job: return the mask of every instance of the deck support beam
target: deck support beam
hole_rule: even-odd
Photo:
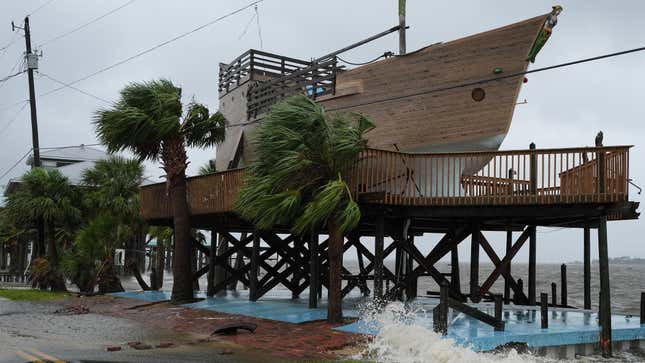
[[[585,221],[584,232],[584,242],[583,273],[584,297],[584,309],[591,309],[591,282],[590,284],[591,276],[591,263],[590,240],[590,230],[589,223]]]
[[[384,225],[385,221],[384,216],[380,215],[376,218],[375,239],[375,251],[374,255],[375,259],[374,264],[374,297],[378,299],[383,298],[383,265],[384,237]]]
[[[513,242],[512,237],[513,239],[513,231],[509,228],[506,233],[506,245],[505,254],[508,255],[512,247]],[[510,290],[510,284],[508,280],[509,279],[505,279],[504,286],[504,304],[510,304],[511,299]],[[513,264],[508,264],[505,272],[511,277],[511,265]]]
[[[310,263],[309,270],[310,279],[309,296],[309,308],[318,308],[318,294],[320,275],[319,267],[320,263],[318,248],[319,241],[319,237],[318,233],[310,233],[309,246]]]
[[[458,246],[456,245],[452,247],[451,254],[451,267],[450,274],[451,272],[450,284],[451,294],[455,295],[456,294],[461,295],[460,271],[459,264],[459,259]]]
[[[215,229],[211,229],[210,248],[210,253],[208,257],[209,259],[207,281],[207,297],[213,297],[215,293],[214,287],[215,279],[215,267],[217,239],[217,233]]]
[[[529,226],[530,230],[529,245],[529,253],[528,276],[528,305],[536,305],[536,226],[534,225]]]
[[[470,269],[470,300],[475,303],[480,302],[479,272],[479,251],[480,247],[479,243],[480,233],[480,228],[478,224],[473,224],[472,228],[471,243],[471,253],[470,260],[471,258]]]
[[[252,301],[257,301],[258,290],[259,286],[258,276],[259,272],[259,260],[260,238],[259,234],[256,230],[253,234],[253,242],[251,252],[251,257],[250,266],[251,264],[249,279],[249,299]]]
[[[601,329],[600,334],[600,347],[603,357],[607,358],[612,356],[611,322],[610,282],[609,275],[608,251],[607,234],[607,216],[602,216],[599,221],[598,234],[599,267],[600,277],[600,307],[599,309]]]

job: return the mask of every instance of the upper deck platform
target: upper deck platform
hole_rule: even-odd
[[[638,204],[629,202],[629,146],[513,150],[486,152],[419,154],[369,149],[360,154],[358,160],[349,167],[346,175],[353,194],[358,197],[367,219],[373,213],[389,213],[392,217],[401,216],[447,220],[469,217],[502,218],[511,223],[514,218],[534,219],[536,225],[580,225],[583,219],[605,213],[612,220],[631,219],[639,217],[635,210]],[[203,176],[189,177],[187,185],[189,209],[197,225],[208,224],[209,217],[236,217],[233,204],[244,181],[244,169],[235,169]],[[141,211],[144,218],[153,223],[168,223],[172,216],[165,183],[141,187]]]

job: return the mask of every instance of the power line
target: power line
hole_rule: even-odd
[[[29,16],[33,15],[54,1],[55,0],[49,0],[47,1],[32,11],[27,14],[27,16]]]
[[[209,22],[195,28],[154,46],[141,51],[129,57],[108,66],[102,68],[85,76],[68,83],[64,86],[51,90],[40,95],[42,97],[52,94],[67,87],[88,79],[102,73],[128,62],[153,51],[174,42],[225,19],[243,11],[255,5],[264,1],[265,0],[257,0],[243,7],[219,17]]]
[[[108,104],[112,104],[112,102],[100,97],[88,92],[71,85],[64,82],[56,79],[44,73],[40,72],[38,72],[40,75],[54,82],[74,90],[78,92],[98,100]]]
[[[0,136],[2,136],[9,128],[18,118],[18,117],[22,112],[25,108],[27,106],[28,102],[25,101],[22,106],[11,119],[7,123],[0,131]]]
[[[388,57],[389,56],[393,56],[393,53],[388,51],[370,60],[363,62],[351,62],[344,59],[339,56],[336,56],[337,59],[344,63],[351,65],[359,66],[369,64],[379,60],[379,59]]]
[[[1,175],[0,176],[0,180],[4,178],[6,176],[14,169],[18,166],[21,161],[22,161],[31,154],[32,149],[31,148],[7,170]]]
[[[245,26],[243,30],[243,31],[238,38],[238,40],[241,40],[246,34],[251,24],[255,18],[257,14],[254,14],[250,19],[246,25]]]
[[[356,107],[397,100],[428,94],[466,87],[477,85],[525,75],[579,64],[627,54],[644,51],[645,47],[641,47],[632,49],[588,58],[540,68],[532,70],[514,73],[498,77],[469,82],[452,86],[438,88],[426,91],[420,92],[372,101],[350,105],[343,106],[328,109],[328,111],[333,111]]]
[[[57,36],[53,37],[46,41],[40,44],[41,47],[48,44],[52,43],[60,39],[70,35],[85,28],[86,27],[104,18],[122,9],[136,1],[137,0],[131,0],[99,16],[87,22]]]
[[[25,72],[24,70],[22,71],[20,71],[13,74],[11,74],[0,79],[0,84],[9,80],[12,78],[13,78],[20,75]]]

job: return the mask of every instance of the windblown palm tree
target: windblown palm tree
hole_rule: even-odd
[[[139,186],[142,180],[143,168],[140,161],[133,159],[128,159],[118,156],[112,156],[107,159],[97,161],[93,168],[86,170],[83,174],[83,184],[86,188],[85,198],[86,208],[89,212],[91,220],[89,224],[79,236],[94,235],[95,243],[100,244],[102,253],[99,257],[102,262],[100,268],[97,272],[97,280],[100,292],[114,292],[123,290],[115,269],[113,261],[115,249],[124,243],[133,239],[139,230],[143,228],[144,223],[140,216],[139,205]],[[79,250],[74,252],[81,258],[84,254],[81,247],[87,248],[87,244],[83,245],[79,239]],[[111,223],[114,224],[112,228],[99,228],[103,226],[107,226]]]
[[[272,111],[268,113],[253,138],[256,159],[252,161],[248,169],[244,186],[235,205],[237,209],[244,217],[253,221],[259,229],[269,229],[277,224],[293,225],[293,232],[302,235],[326,227],[329,235],[329,262],[328,321],[334,323],[342,322],[341,295],[341,274],[344,233],[356,227],[361,217],[360,210],[343,178],[345,170],[368,145],[362,134],[373,127],[372,121],[359,114],[327,114],[320,105],[303,96],[295,96],[273,106]]]
[[[46,281],[41,286],[49,286],[54,291],[62,291],[66,290],[64,278],[59,270],[59,251],[56,236],[56,228],[60,226],[68,226],[81,219],[81,212],[79,208],[79,194],[69,183],[67,179],[57,170],[47,170],[40,168],[35,168],[22,176],[20,187],[16,192],[9,195],[7,199],[7,212],[19,226],[33,226],[39,219],[44,222],[46,236],[48,241],[47,250],[47,263],[42,263],[41,266],[48,266],[41,271],[40,276],[46,276]]]
[[[191,101],[184,110],[181,99],[181,88],[175,86],[171,81],[162,79],[155,81],[129,84],[120,92],[120,98],[111,108],[99,110],[96,114],[95,123],[98,137],[110,152],[129,150],[141,159],[160,161],[166,174],[166,181],[174,219],[175,245],[173,270],[174,278],[172,302],[181,303],[193,300],[191,265],[191,251],[190,226],[186,193],[186,168],[188,163],[186,151],[186,147],[209,147],[224,141],[225,121],[220,112],[210,115],[206,106]]]

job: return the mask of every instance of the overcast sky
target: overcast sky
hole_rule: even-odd
[[[636,184],[645,186],[645,171],[641,140],[645,134],[644,114],[645,52],[531,75],[519,98],[529,103],[517,106],[511,129],[501,148],[525,148],[533,140],[540,148],[592,145],[597,131],[604,130],[606,145],[635,144],[631,152],[630,173]],[[70,35],[42,46],[41,73],[68,83],[217,18],[251,2],[238,0],[136,0],[122,9]],[[258,28],[251,8],[147,54],[74,85],[105,100],[114,100],[124,83],[166,77],[182,86],[187,99],[194,97],[216,111],[218,105],[217,80],[219,62],[227,62],[249,48],[261,48]],[[323,2],[298,0],[266,0],[258,6],[263,50],[305,59],[320,56],[397,24],[397,0],[327,0]],[[645,11],[645,1],[560,1],[564,9],[553,35],[532,67],[540,67],[616,51],[645,46],[645,34],[642,21]],[[552,1],[444,1],[408,0],[408,51],[430,44],[450,40],[550,12]],[[105,103],[68,88],[37,99],[41,147],[96,143],[91,120],[93,113]],[[22,105],[8,106],[28,98],[26,75],[22,75],[0,85],[0,176],[32,146],[28,106],[19,112]],[[32,39],[35,47],[123,4],[129,0],[54,0],[31,15]],[[0,48],[15,40],[6,51],[0,50],[0,78],[4,77],[22,56],[24,39],[11,33],[10,21],[21,23],[24,16],[48,1],[44,0],[2,1],[0,5]],[[538,233],[538,261],[580,260],[582,256],[582,231],[544,228]],[[645,228],[640,221],[609,223],[610,256],[628,255],[645,257]],[[344,54],[345,59],[361,62],[398,47],[396,34]],[[190,150],[189,175],[215,155],[215,150]],[[42,94],[59,86],[45,77],[36,75],[37,94]],[[24,172],[28,167],[21,162],[0,184]],[[503,248],[503,237],[491,234],[499,251]],[[159,175],[158,166],[149,166],[148,174]],[[639,202],[641,198],[632,187],[630,198]],[[467,259],[468,249],[465,243],[461,252]],[[519,257],[526,256],[526,247]]]

